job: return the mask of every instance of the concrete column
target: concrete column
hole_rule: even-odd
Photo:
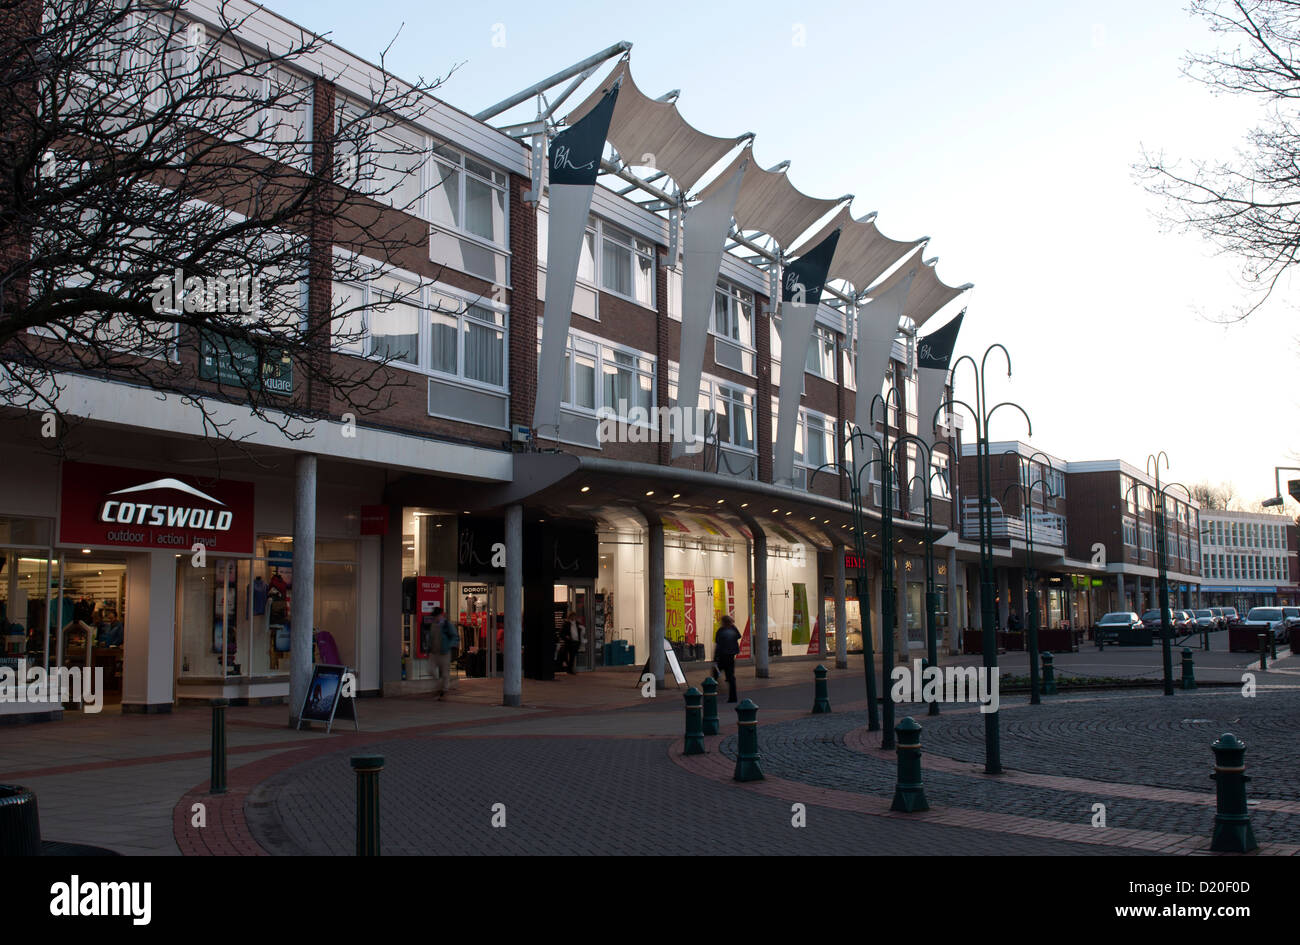
[[[402,609],[402,578],[403,508],[399,505],[388,508],[388,531],[380,539],[380,656],[381,690],[385,695],[396,692],[401,683],[403,614]],[[418,633],[418,624],[413,631]]]
[[[523,605],[523,506],[516,504],[505,508],[505,535],[506,553],[504,618],[505,622],[504,651],[503,705],[517,707],[521,705],[522,695],[522,627]]]
[[[178,559],[169,550],[127,555],[126,619],[124,624],[122,712],[170,712],[174,703],[176,567]],[[188,554],[179,561],[188,567],[191,559]]]
[[[961,644],[961,625],[960,614],[961,610],[959,594],[961,587],[957,581],[957,560],[955,547],[948,549],[947,563],[948,637],[950,654],[960,653]]]
[[[841,544],[832,545],[831,554],[833,558],[835,625],[837,629],[836,640],[835,666],[839,669],[847,668],[847,612],[846,599],[845,546]]]
[[[297,458],[293,534],[293,573],[291,609],[290,692],[290,725],[296,725],[309,686],[313,668],[313,643],[316,524],[317,496],[317,456],[308,454]]]
[[[1116,572],[1116,578],[1117,598],[1115,610],[1122,611],[1126,609],[1126,592],[1124,576],[1122,572]]]
[[[769,601],[768,570],[768,552],[766,535],[757,527],[754,531],[753,553],[754,575],[755,617],[751,636],[754,665],[756,678],[769,678],[768,631],[768,609]]]
[[[647,638],[649,671],[655,676],[656,690],[664,686],[664,642],[666,638],[666,604],[665,595],[664,526],[657,516],[652,516],[649,523],[647,572],[649,612],[649,624]]]
[[[1135,610],[1140,615],[1147,609],[1145,600],[1146,596],[1145,587],[1145,580],[1140,576],[1136,576],[1136,585]]]

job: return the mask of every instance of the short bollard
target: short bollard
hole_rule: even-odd
[[[1277,650],[1276,645],[1277,639],[1276,634],[1270,631],[1268,635],[1270,646],[1270,656],[1275,663],[1277,659]]]
[[[1098,650],[1100,651],[1104,650],[1104,634],[1100,627],[1094,629],[1096,644]]]
[[[1044,695],[1052,695],[1057,694],[1057,687],[1054,672],[1054,658],[1052,653],[1048,652],[1044,652],[1041,656],[1042,675],[1041,692]]]
[[[716,680],[707,676],[703,684],[703,714],[702,727],[704,735],[719,735],[720,725],[717,710],[717,696],[718,684]]]
[[[1267,670],[1267,655],[1268,651],[1267,642],[1268,634],[1258,634],[1258,642],[1260,658],[1260,670],[1263,671]]]
[[[765,779],[759,765],[757,726],[756,718],[759,707],[747,698],[735,708],[738,716],[737,759],[733,780],[745,782]]]
[[[227,787],[226,732],[225,727],[225,710],[230,700],[223,698],[213,698],[210,702],[212,709],[210,788],[209,793],[214,795],[226,793]]]
[[[921,736],[922,728],[912,717],[906,717],[895,726],[897,738],[897,783],[891,811],[914,812],[929,810],[929,806],[923,789],[921,766]]]
[[[384,756],[353,756],[350,762],[357,774],[356,815],[356,856],[380,856],[380,823],[378,778],[384,764]]]
[[[830,713],[831,709],[829,701],[827,679],[828,671],[824,665],[819,665],[814,669],[815,681],[815,696],[812,714]]]
[[[705,753],[702,723],[702,693],[694,687],[690,687],[684,695],[686,717],[683,755],[695,755]]]
[[[1194,676],[1194,666],[1191,648],[1185,647],[1182,652],[1182,669],[1181,688],[1184,690],[1196,690],[1196,682]]]
[[[1209,636],[1210,632],[1208,628],[1205,628],[1202,633],[1202,647],[1203,651],[1209,651],[1210,647]]]
[[[1246,784],[1249,779],[1244,773],[1245,744],[1231,733],[1225,733],[1211,746],[1215,756],[1215,773],[1210,776],[1216,781],[1217,809],[1210,850],[1217,852],[1249,852],[1258,846],[1251,826],[1246,795]]]

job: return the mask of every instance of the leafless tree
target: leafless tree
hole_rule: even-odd
[[[118,379],[177,397],[201,410],[207,434],[219,441],[237,435],[213,404],[238,402],[294,439],[309,434],[312,423],[342,404],[366,413],[384,409],[393,393],[387,363],[403,352],[380,349],[370,358],[337,356],[330,350],[361,340],[358,298],[307,298],[308,276],[318,285],[374,283],[379,273],[373,263],[427,244],[427,229],[409,226],[387,208],[405,209],[418,200],[423,148],[399,136],[380,135],[400,115],[414,121],[429,108],[429,95],[445,78],[400,84],[381,68],[382,80],[365,95],[336,102],[334,127],[313,127],[312,96],[323,40],[307,33],[287,38],[276,48],[250,46],[244,20],[223,10],[218,23],[198,25],[182,17],[180,0],[0,0],[0,405],[59,413],[68,378],[77,372]],[[373,295],[380,307],[409,300],[404,295]]]
[[[1217,510],[1227,510],[1235,499],[1235,494],[1230,484],[1223,483],[1216,486],[1206,481],[1191,484],[1189,488],[1192,497],[1202,509]]]
[[[1227,48],[1208,54],[1188,54],[1183,71],[1215,92],[1254,97],[1266,106],[1266,113],[1234,160],[1222,162],[1192,161],[1188,167],[1167,161],[1163,155],[1146,155],[1139,166],[1150,190],[1164,198],[1166,222],[1199,233],[1226,252],[1242,259],[1242,278],[1257,290],[1252,302],[1229,316],[1233,321],[1246,318],[1266,302],[1300,254],[1300,119],[1295,108],[1300,96],[1300,3],[1295,0],[1193,0],[1190,10],[1230,43]]]

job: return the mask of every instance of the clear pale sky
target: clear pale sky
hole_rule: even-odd
[[[619,40],[630,40],[636,82],[649,96],[680,88],[679,110],[698,129],[722,136],[754,131],[756,156],[765,167],[789,158],[792,183],[818,198],[855,193],[854,215],[877,209],[881,231],[898,239],[927,235],[943,281],[976,286],[930,323],[935,326],[968,305],[958,353],[975,353],[1000,340],[1012,353],[1014,375],[991,383],[992,393],[1020,401],[1034,422],[1033,444],[1068,460],[1121,458],[1141,468],[1149,452],[1167,451],[1174,480],[1228,482],[1248,501],[1271,496],[1274,465],[1299,464],[1300,351],[1294,319],[1300,281],[1285,282],[1268,307],[1243,324],[1217,323],[1248,298],[1236,278],[1237,266],[1194,235],[1163,232],[1152,213],[1160,206],[1133,175],[1144,148],[1183,159],[1231,157],[1255,118],[1255,105],[1211,92],[1180,73],[1183,55],[1224,44],[1176,0],[1044,4],[1036,2],[816,3],[420,3],[411,1],[269,0],[268,7],[374,61],[401,28],[387,59],[389,69],[406,78],[440,75],[462,62],[442,90],[443,99],[471,114]],[[1025,439],[1024,425],[1002,410],[992,436]],[[962,370],[957,394],[973,397],[970,374]]]

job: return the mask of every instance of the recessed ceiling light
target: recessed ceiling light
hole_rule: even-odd
[[[792,513],[792,511],[787,511],[785,514],[785,516],[790,516]]]
[[[677,499],[680,498],[681,494],[679,493],[674,493],[672,497],[673,499]]]
[[[830,523],[829,520],[823,520],[824,525],[825,524],[829,524]]]
[[[583,486],[580,491],[583,493],[586,493],[590,491],[590,486]]]
[[[815,514],[814,516],[810,516],[810,521],[816,521]]]
[[[775,508],[770,511],[774,514],[776,514],[779,510]]]
[[[742,503],[740,507],[743,508],[747,508],[747,507],[749,503],[745,502],[747,503]]]
[[[654,490],[650,490],[645,492],[645,497],[650,497],[654,495]]]
[[[81,551],[82,554],[89,554],[91,553],[91,549],[87,548],[82,548]]]
[[[718,499],[716,504],[722,504],[726,501],[723,499]]]

